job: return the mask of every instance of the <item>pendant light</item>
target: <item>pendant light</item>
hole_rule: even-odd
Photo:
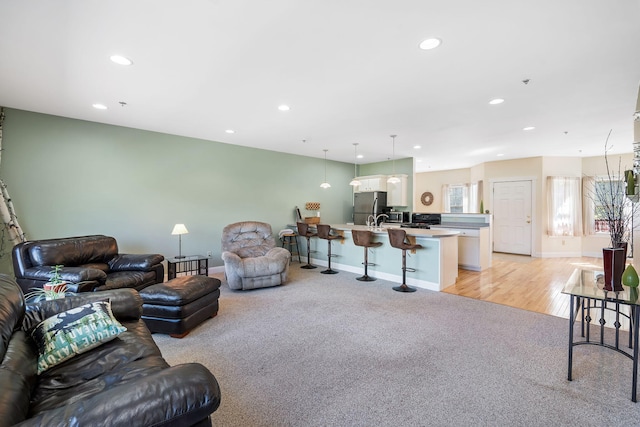
[[[324,189],[328,188],[332,187],[331,186],[327,181],[326,175],[327,177],[326,169],[327,153],[328,149],[324,149],[325,157],[324,163],[325,171],[325,177],[324,182],[319,186]]]
[[[354,187],[360,186],[361,182],[357,179],[357,149],[358,143],[353,143],[354,147],[354,179],[348,184]]]
[[[392,184],[396,184],[401,182],[401,181],[395,174],[395,137],[398,135],[390,135],[391,139],[392,137],[393,149],[392,159],[393,163],[393,174],[388,178],[387,182]]]

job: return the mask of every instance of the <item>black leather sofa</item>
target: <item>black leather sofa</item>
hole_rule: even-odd
[[[163,254],[118,254],[118,246],[115,238],[102,235],[90,235],[86,236],[21,242],[12,248],[12,256],[14,272],[17,281],[25,294],[34,288],[42,288],[51,276],[53,266],[62,264],[61,278],[68,282],[67,288],[71,292],[99,291],[122,288],[132,288],[140,290],[150,285],[164,282]]]
[[[14,280],[5,275],[0,275],[0,426],[192,426],[211,426],[210,416],[220,405],[220,388],[213,374],[201,364],[191,363],[170,367],[163,358],[150,333],[141,319],[142,301],[136,290],[126,289],[82,294],[56,300],[25,304],[23,294]],[[88,302],[102,299],[106,296],[110,298],[113,315],[127,330],[114,339],[37,374],[37,351],[29,332],[44,319]]]

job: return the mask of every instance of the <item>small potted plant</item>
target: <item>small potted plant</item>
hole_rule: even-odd
[[[51,267],[51,271],[52,275],[49,281],[43,285],[43,289],[49,291],[60,292],[63,288],[66,289],[66,281],[63,281],[60,274],[63,267],[63,265],[55,265]]]
[[[61,298],[64,298],[67,292],[67,282],[62,279],[60,273],[63,265],[56,265],[51,268],[52,275],[49,282],[45,283],[42,288],[33,288],[29,293],[25,294],[25,298],[36,302],[44,299],[49,300]]]

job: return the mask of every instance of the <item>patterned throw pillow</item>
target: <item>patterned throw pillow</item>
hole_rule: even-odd
[[[86,304],[55,315],[44,320],[32,331],[31,336],[37,345],[39,351],[38,366],[38,374],[77,355],[99,346],[113,339],[126,330],[113,316],[110,301],[106,300]]]

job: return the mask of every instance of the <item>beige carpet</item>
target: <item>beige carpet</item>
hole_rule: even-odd
[[[247,292],[232,291],[223,283],[218,316],[205,322],[181,340],[158,334],[153,336],[170,364],[194,361],[203,363],[216,375],[222,387],[222,405],[212,417],[214,426],[536,426],[563,425],[590,426],[640,426],[640,404],[631,403],[631,360],[613,351],[593,346],[579,346],[574,353],[574,382],[567,381],[568,320],[457,296],[421,290],[409,295],[391,291],[392,283],[380,280],[369,283],[355,281],[356,274],[323,275],[317,270],[301,270],[296,262],[292,265],[289,285]]]

